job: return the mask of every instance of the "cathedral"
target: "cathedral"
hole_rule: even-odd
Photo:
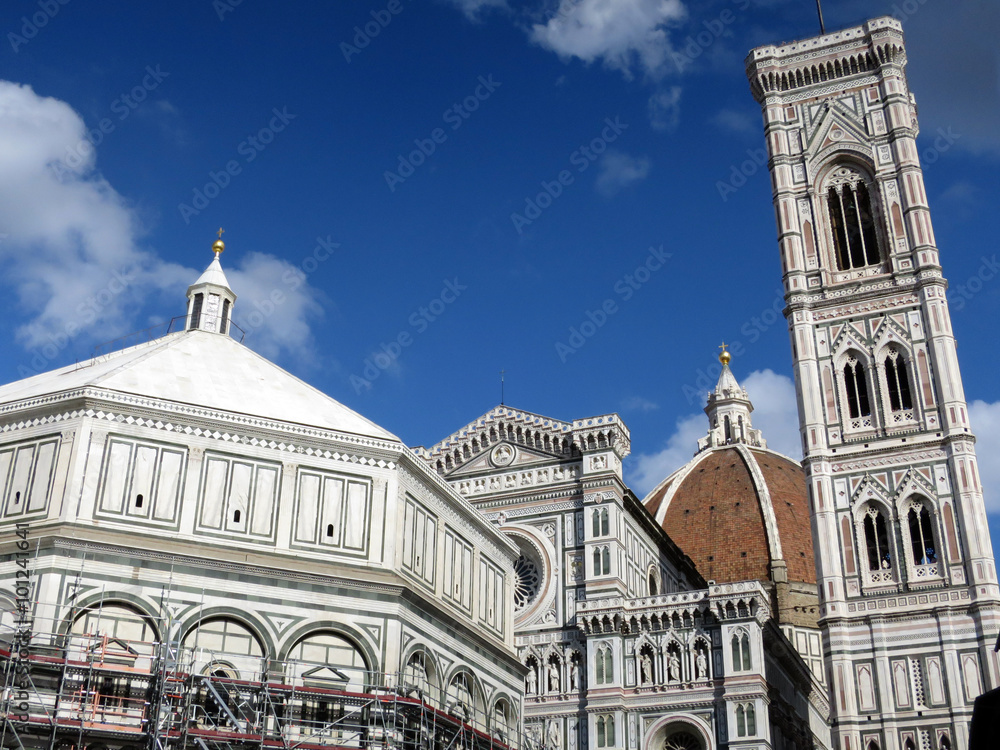
[[[419,750],[965,750],[974,699],[999,685],[1000,594],[942,274],[916,149],[917,111],[907,84],[901,23],[887,16],[823,36],[750,51],[745,70],[764,117],[804,457],[801,462],[771,450],[724,350],[718,382],[706,396],[705,431],[686,462],[640,498],[623,481],[631,434],[617,413],[563,421],[500,404],[431,446],[415,448],[243,346],[230,335],[237,297],[222,268],[220,239],[210,266],[190,287],[180,329],[142,344],[0,387],[0,656],[4,671],[2,747],[83,750],[282,748],[401,748]]]

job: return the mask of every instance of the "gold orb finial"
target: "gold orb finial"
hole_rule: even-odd
[[[724,342],[718,347],[723,351],[719,356],[719,360],[722,365],[727,366],[731,360],[731,354],[727,350],[728,345]]]
[[[217,256],[224,251],[225,245],[221,238],[225,230],[220,227],[217,233],[219,238],[213,243],[212,248],[213,251]]]

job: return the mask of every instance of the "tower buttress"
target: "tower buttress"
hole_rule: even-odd
[[[941,271],[918,155],[916,107],[905,77],[906,52],[900,22],[887,16],[819,37],[753,49],[745,62],[752,92],[762,107],[772,183],[808,487],[836,745],[841,748],[896,747],[902,735],[948,737],[951,747],[966,746],[973,699],[983,690],[1000,685],[1000,667],[992,647],[1000,626],[1000,597],[975,454]]]

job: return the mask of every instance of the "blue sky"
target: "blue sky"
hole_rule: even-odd
[[[627,476],[640,495],[690,456],[707,425],[700,411],[721,340],[739,344],[732,366],[757,404],[756,423],[779,451],[797,454],[787,329],[780,314],[780,270],[759,111],[745,80],[743,60],[751,46],[811,36],[818,30],[814,2],[635,0],[411,0],[268,4],[252,0],[158,3],[11,0],[0,14],[0,276],[0,381],[89,358],[97,345],[184,313],[184,290],[209,262],[216,228],[226,227],[223,264],[239,297],[235,319],[249,332],[245,343],[415,445],[434,443],[498,403],[503,368],[507,404],[565,420],[618,411],[633,430]],[[1000,530],[1000,400],[993,326],[1000,316],[995,210],[1000,194],[1000,61],[994,39],[1000,16],[996,2],[830,2],[824,9],[829,30],[889,12],[905,21],[910,81],[920,111],[927,186],[946,275],[968,399],[972,404],[994,530]]]

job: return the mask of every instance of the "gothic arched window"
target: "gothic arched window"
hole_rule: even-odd
[[[614,682],[614,666],[613,653],[611,648],[607,643],[603,643],[598,647],[595,665],[595,676],[597,684],[609,684]]]
[[[827,192],[827,206],[831,224],[834,255],[838,269],[842,271],[875,265],[880,262],[878,243],[871,198],[864,177],[845,166],[833,172]]]
[[[738,705],[736,710],[737,732],[737,736],[742,737],[750,737],[756,735],[756,725],[755,710],[752,703]]]
[[[874,571],[891,568],[891,552],[889,548],[887,529],[885,518],[879,510],[872,508],[866,514],[864,521],[864,528],[869,570]]]
[[[735,671],[749,671],[752,667],[749,637],[747,633],[743,632],[734,635],[731,642],[733,667]]]
[[[891,349],[884,361],[884,367],[891,410],[896,411],[912,409],[912,397],[905,364],[898,351]]]
[[[598,715],[596,724],[597,734],[597,744],[598,748],[614,747],[615,743],[615,723],[613,714]]]
[[[907,516],[914,565],[922,565],[936,563],[938,559],[937,551],[932,531],[931,519],[927,507],[921,504],[915,504],[910,507]]]
[[[851,357],[844,366],[843,372],[848,405],[849,417],[853,419],[870,416],[871,411],[864,366],[855,358]]]

